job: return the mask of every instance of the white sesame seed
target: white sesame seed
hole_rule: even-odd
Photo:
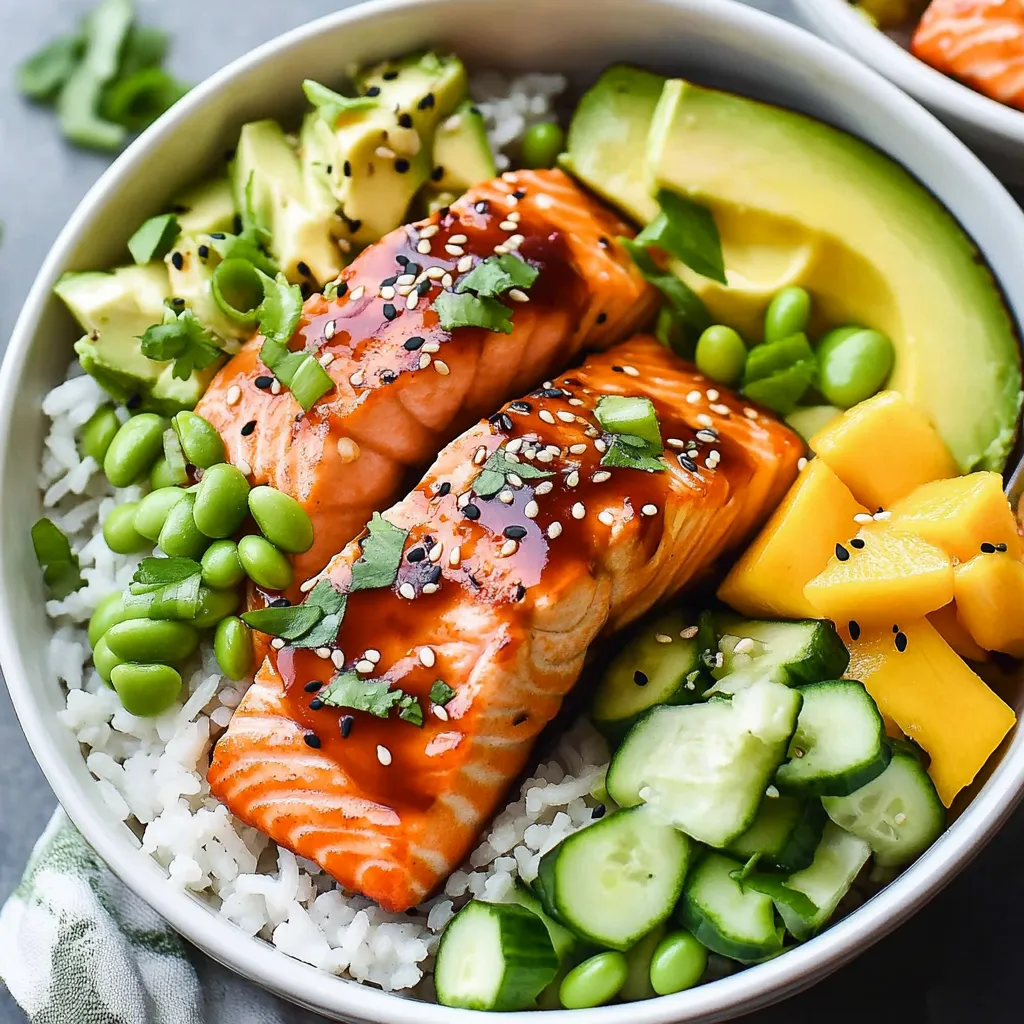
[[[698,627],[695,625],[693,626],[686,627],[680,631],[679,636],[683,639],[691,639],[697,635],[698,631]]]
[[[245,459],[239,459],[235,464],[237,469],[245,476],[248,477],[253,473],[250,465]]]
[[[334,336],[336,329],[336,322],[332,319],[325,324],[324,331],[324,336],[326,340],[330,340]]]
[[[897,812],[893,818],[894,824],[899,826],[903,825],[906,821],[906,814],[902,812]]]
[[[599,436],[599,432],[597,428],[593,426],[589,426],[584,430],[585,435],[591,438],[595,438]]]
[[[746,417],[753,420],[756,420],[758,416],[757,410],[750,407],[744,407],[743,412]]]
[[[573,517],[578,520],[583,519],[586,513],[585,507],[582,502],[577,502],[572,506],[571,513]]]
[[[446,271],[444,267],[437,266],[433,266],[426,269],[421,276],[425,275],[425,279],[438,280],[440,279],[445,275]],[[415,283],[415,277],[412,282]]]
[[[462,233],[458,233],[450,236],[448,242],[448,243],[454,245],[465,245],[468,241],[468,236]]]
[[[506,453],[512,454],[516,453],[522,448],[524,441],[523,437],[512,438],[506,445],[505,448]]]
[[[798,461],[797,465],[798,471],[802,471],[807,465],[808,461],[805,457],[801,457]]]
[[[530,301],[528,294],[519,288],[511,288],[507,294],[509,298],[518,303],[525,303]]]
[[[555,424],[555,419],[552,413],[546,409],[539,410],[538,417],[544,422],[550,424]]]
[[[271,647],[276,650],[280,650],[284,648],[285,644],[284,640],[280,638],[274,638],[271,642]]]
[[[449,375],[450,371],[448,365],[444,361],[438,360],[434,360],[433,367],[437,373],[443,376]]]
[[[376,750],[378,760],[382,765],[387,766],[392,763],[392,754],[388,748],[382,745],[378,744]]]
[[[300,586],[300,592],[304,593],[310,591],[319,581],[319,577],[313,577],[303,582]]]
[[[613,525],[614,521],[614,514],[609,510],[604,510],[598,514],[598,520],[603,524],[609,526]]]
[[[421,238],[417,243],[416,248],[417,253],[424,255],[430,254],[432,247],[429,240],[425,238]]]
[[[282,388],[282,386],[279,380],[276,379],[272,382],[270,390],[272,395],[280,395]]]
[[[554,458],[553,454],[545,448],[544,450],[537,452],[536,457],[537,461],[546,464],[552,462]]]
[[[465,251],[461,246],[449,243],[444,246],[444,247],[447,254],[455,257],[460,257],[464,255]]]
[[[648,503],[641,507],[641,514],[645,516],[652,516],[658,514],[658,509],[656,505]]]
[[[419,231],[419,237],[429,239],[438,233],[440,229],[438,225],[432,224],[424,227]]]
[[[503,490],[498,494],[499,501],[504,504],[511,504],[514,500],[514,494],[508,490]]]
[[[434,705],[432,708],[433,713],[440,721],[448,721],[449,719],[448,713],[444,707],[440,705]]]
[[[535,519],[539,513],[539,506],[535,500],[530,500],[524,508],[524,514],[527,519]]]
[[[506,219],[511,222],[515,224],[519,222],[521,217],[521,213],[517,210],[513,210],[506,215]]]
[[[439,343],[435,342],[426,342],[421,346],[421,350],[429,354],[437,353],[440,349]]]
[[[857,513],[853,518],[854,522],[861,524],[871,522],[873,521],[873,515],[866,513]]]
[[[571,445],[568,450],[570,453],[575,455],[584,454],[588,447],[584,442]]]
[[[573,470],[566,476],[566,484],[569,488],[573,488],[577,486],[579,482],[579,471]]]
[[[349,293],[349,297],[351,301],[358,301],[365,295],[365,288],[363,285],[359,285]]]
[[[719,462],[709,457],[704,460],[705,466],[710,469],[716,468]]]
[[[754,649],[754,642],[752,638],[748,637],[742,637],[736,644],[734,648],[734,653],[739,654],[744,654],[748,653]]]
[[[706,414],[702,413],[695,418],[698,425],[702,427],[710,427],[714,424],[712,418]]]
[[[594,442],[594,446],[597,451],[603,454],[607,451],[607,446],[606,442],[602,439],[596,439]]]
[[[422,594],[428,595],[436,593],[439,588],[438,584],[430,582],[427,583],[422,586]]]
[[[706,391],[706,396],[709,401],[713,402],[717,401],[720,396],[719,390],[711,388]]]
[[[534,489],[534,494],[537,495],[542,496],[550,493],[553,488],[553,483],[549,480],[544,480],[536,485]]]
[[[505,246],[511,251],[517,250],[525,240],[525,237],[521,234],[513,234],[505,242]]]
[[[767,798],[776,799],[781,795],[777,787],[773,785],[769,785],[766,789],[765,794]]]
[[[723,416],[730,416],[730,410],[728,406],[718,403],[713,403],[709,405],[709,409],[716,414]]]
[[[398,276],[396,279],[396,285],[410,285],[415,283],[416,278],[415,274],[407,273]]]
[[[515,553],[518,549],[519,545],[517,541],[513,539],[504,540],[499,552],[500,556],[507,557]]]
[[[365,659],[376,665],[381,659],[381,651],[371,648],[366,650],[364,655]]]
[[[494,246],[493,250],[494,254],[498,255],[502,255],[506,254],[510,251],[508,247],[504,245],[499,244]]]
[[[456,567],[460,564],[461,558],[461,546],[456,546],[449,552],[449,566]]]
[[[338,439],[336,446],[339,458],[341,464],[348,464],[357,460],[360,456],[360,449],[358,443],[350,437],[342,437]]]
[[[622,369],[624,373],[628,376],[633,377],[638,377],[640,374],[638,370],[634,367],[630,365],[623,365]]]
[[[560,447],[556,445],[550,444],[546,446],[546,450],[552,454],[552,455],[557,457],[562,455],[562,451]]]
[[[421,370],[426,368],[432,363],[432,356],[427,353],[421,353],[418,362],[418,366]]]
[[[345,656],[343,650],[336,650],[331,653],[331,660],[335,667],[339,669],[343,668],[345,660]]]
[[[517,222],[506,219],[499,223],[499,228],[504,231],[513,232],[517,230]]]
[[[325,352],[320,357],[318,361],[326,369],[335,359],[335,355],[330,352]]]
[[[686,402],[689,404],[696,404],[701,400],[702,396],[701,391],[693,390],[686,395]]]
[[[473,463],[476,465],[481,465],[487,457],[487,450],[486,446],[481,445],[476,450],[473,457]]]
[[[585,405],[584,401],[578,398],[568,398],[568,404],[578,407]]]
[[[443,552],[443,542],[439,542],[432,547],[428,553],[428,560],[435,563],[439,561],[440,557]]]
[[[454,279],[450,273],[445,273],[441,279],[441,283],[443,288],[450,289],[454,286]]]
[[[656,642],[663,644],[672,643],[673,639],[670,635],[662,633],[656,633],[654,639],[655,637]]]
[[[364,674],[373,672],[375,667],[374,663],[364,658],[356,662],[355,669],[357,673]]]
[[[575,422],[576,418],[574,414],[565,410],[559,410],[555,413],[560,421],[570,423]]]
[[[549,526],[547,530],[547,536],[551,539],[555,539],[561,535],[562,531],[562,526],[558,521],[554,521]]]
[[[409,583],[407,582],[402,584],[399,589],[399,593],[403,598],[411,600],[415,597],[415,592],[414,587]]]
[[[459,261],[456,268],[459,273],[465,273],[472,269],[473,265],[473,257],[470,255],[464,255]]]
[[[355,387],[363,386],[365,376],[363,368],[361,368],[351,374],[349,379],[351,384]]]
[[[684,443],[681,439],[675,438],[669,438],[665,441],[667,445],[672,448],[681,449],[684,447]]]
[[[721,453],[716,449],[711,449],[707,456],[717,462],[721,461]]]
[[[506,481],[511,487],[520,488],[523,486],[523,480],[519,475],[513,472],[506,472]]]
[[[594,473],[591,479],[593,483],[602,483],[610,479],[611,473],[605,470],[601,470]]]
[[[418,653],[419,660],[424,667],[430,668],[434,666],[436,661],[435,653],[432,648],[425,646],[419,648]]]
[[[406,310],[414,310],[417,306],[421,297],[417,291],[413,291],[407,296],[406,303]]]
[[[385,286],[380,289],[379,296],[382,298],[387,300],[394,299],[395,295],[395,289],[391,286]]]
[[[891,512],[886,510],[876,512],[873,516],[873,519],[877,521],[888,521],[891,517]]]
[[[375,148],[375,155],[382,159],[393,159],[397,156],[394,151],[388,147],[382,145]]]
[[[228,405],[231,406],[238,404],[241,399],[241,388],[237,385],[232,385],[228,390],[225,400]]]
[[[396,288],[397,293],[399,296],[406,297],[414,290],[414,285],[401,285]]]

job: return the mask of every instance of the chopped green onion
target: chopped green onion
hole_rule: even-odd
[[[320,398],[334,387],[334,382],[325,369],[312,354],[306,353],[286,385],[304,411],[308,411]]]
[[[604,395],[600,398],[595,409],[595,415],[602,427],[609,433],[632,435],[660,448],[663,444],[656,413],[652,402],[648,398]]]
[[[40,102],[51,101],[73,73],[79,62],[84,48],[84,40],[81,34],[60,36],[31,56],[18,67],[16,78],[18,90],[26,98]]]
[[[170,250],[180,233],[180,227],[174,214],[165,214],[149,218],[138,228],[128,241],[127,246],[136,264],[143,265],[157,259],[162,259]]]
[[[60,600],[85,586],[85,581],[81,576],[78,557],[72,552],[69,540],[59,528],[48,518],[40,518],[31,529],[31,538],[37,562],[43,570],[43,578],[52,598]]]
[[[226,234],[221,237],[209,236],[209,244],[223,261],[236,258],[246,260],[259,270],[274,278],[280,270],[272,259],[261,249],[255,232],[244,232],[240,235]]]
[[[244,326],[255,326],[258,319],[258,310],[264,298],[264,288],[258,269],[248,260],[233,256],[222,261],[215,269],[211,281],[211,292],[218,307],[230,320]]]
[[[356,98],[346,97],[311,79],[305,79],[302,84],[304,94],[311,104],[316,107],[319,115],[332,129],[336,128],[338,121],[343,114],[371,109],[379,104],[377,100],[366,96]]]
[[[166,56],[169,46],[169,37],[167,33],[159,29],[152,27],[133,25],[128,34],[121,52],[119,77],[125,78],[144,68],[160,66]]]
[[[282,273],[273,278],[257,270],[263,286],[264,297],[258,311],[260,330],[267,342],[280,347],[285,348],[297,329],[302,311],[302,295],[299,287],[289,283]],[[269,363],[261,350],[261,358],[269,368]]]
[[[436,680],[431,687],[429,695],[430,700],[434,705],[444,706],[450,702],[456,695],[456,691],[450,686],[442,680]]]
[[[179,82],[163,69],[156,67],[147,67],[139,70],[127,77],[119,78],[108,86],[104,93],[101,106],[102,115],[109,121],[123,126],[132,131],[141,131],[150,125],[187,93],[188,87]]]

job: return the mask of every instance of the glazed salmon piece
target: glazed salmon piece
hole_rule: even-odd
[[[288,646],[270,653],[215,749],[209,776],[212,790],[239,818],[320,865],[343,885],[397,912],[416,904],[429,895],[464,858],[531,754],[534,741],[578,679],[589,644],[601,633],[620,628],[692,582],[760,525],[794,479],[804,444],[787,428],[727,392],[719,392],[650,337],[638,337],[510,404],[445,447],[416,489],[382,515],[397,535],[402,556],[392,585],[350,592],[363,540],[352,541],[329,563],[321,577],[349,596],[334,647],[313,652]],[[653,402],[666,445],[659,473],[601,465],[608,443],[593,413],[601,395],[646,396]],[[326,704],[332,677],[359,686],[390,686],[418,699],[425,714],[423,725]],[[432,706],[428,694],[439,679],[456,692],[444,707]]]
[[[1024,4],[1019,0],[933,0],[921,19],[912,41],[912,53],[938,70],[962,80],[973,88],[1000,102],[1024,109]]]
[[[373,511],[390,505],[423,471],[439,448],[483,415],[577,359],[584,351],[604,348],[635,330],[654,311],[654,295],[615,238],[632,230],[558,171],[519,171],[482,184],[427,221],[397,229],[359,255],[343,273],[337,299],[309,298],[291,348],[318,352],[336,386],[304,414],[289,392],[274,393],[272,377],[258,357],[264,339],[257,335],[221,369],[195,410],[220,430],[231,462],[249,471],[252,483],[267,483],[299,499],[315,523],[315,548],[296,560],[299,578],[316,571],[361,529]],[[506,301],[514,311],[511,335],[472,326],[444,331],[430,303],[481,259],[495,255],[495,247],[517,252],[540,271],[525,302]]]

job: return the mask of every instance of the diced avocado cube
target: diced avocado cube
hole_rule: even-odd
[[[207,180],[191,188],[176,199],[172,206],[183,235],[195,235],[234,231],[236,210],[234,195],[230,180],[226,176]]]
[[[455,113],[440,124],[435,135],[433,155],[432,187],[439,191],[459,195],[478,183],[494,178],[497,174],[494,156],[486,131],[483,116],[469,99],[457,106]]]
[[[220,261],[220,257],[212,245],[209,235],[196,237],[182,236],[165,259],[172,298],[183,300],[184,306],[189,307],[203,325],[225,342],[246,340],[253,333],[248,327],[240,325],[226,316],[214,300],[211,285],[213,273]]]

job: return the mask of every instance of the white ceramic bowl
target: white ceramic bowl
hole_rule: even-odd
[[[47,624],[39,572],[28,544],[29,526],[40,513],[35,469],[45,427],[39,401],[62,377],[77,333],[50,289],[63,270],[105,267],[120,256],[129,230],[215,161],[244,120],[298,111],[302,77],[333,82],[350,62],[372,60],[427,44],[446,44],[480,67],[560,70],[585,83],[610,61],[632,60],[693,76],[801,109],[859,134],[904,163],[950,207],[976,240],[1000,280],[1018,322],[1024,322],[1024,216],[984,167],[933,118],[874,72],[791,25],[725,0],[387,0],[339,13],[284,36],[231,65],[193,92],[122,156],[87,196],[56,243],[34,284],[11,340],[0,382],[0,653],[9,689],[36,757],[62,803],[91,844],[120,877],[189,940],[223,963],[287,998],[343,1020],[392,1024],[480,1024],[483,1016],[402,999],[319,972],[244,934],[193,897],[178,890],[104,805],[73,737],[56,720],[63,698],[46,664]],[[979,850],[1010,812],[1024,778],[1024,737],[1016,735],[967,809],[933,848],[880,895],[816,939],[773,961],[685,993],[639,1004],[545,1015],[545,1024],[648,1024],[721,1020],[769,1003],[807,986],[888,932],[939,890]],[[502,1024],[541,1020],[537,1013],[501,1015]]]
[[[973,148],[1004,181],[1024,185],[1024,112],[997,102],[943,74],[918,59],[896,41],[872,25],[845,0],[792,0],[803,20],[818,33],[874,68],[928,107]]]

